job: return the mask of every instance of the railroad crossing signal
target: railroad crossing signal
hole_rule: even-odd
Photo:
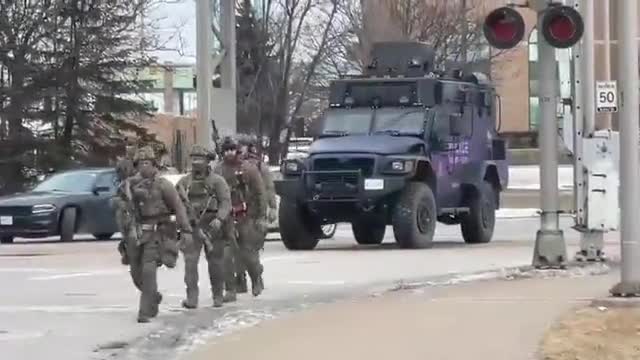
[[[568,6],[551,4],[541,12],[542,20],[542,29],[539,31],[547,43],[556,48],[568,48],[574,46],[581,38],[584,32],[584,23],[580,14],[573,8]],[[525,31],[525,23],[521,14],[513,8],[508,6],[504,6],[496,9],[488,14],[483,25],[483,30],[485,37],[491,46],[500,49],[509,49],[514,47],[523,40]]]

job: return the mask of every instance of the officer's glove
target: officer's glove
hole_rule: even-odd
[[[210,229],[211,227],[212,232],[216,232],[220,230],[222,226],[222,222],[220,219],[216,218],[215,218],[209,223]]]
[[[193,241],[193,237],[192,233],[189,232],[189,233],[181,231],[180,234],[180,244],[179,246],[180,250],[184,252],[191,247],[192,247]]]
[[[267,211],[267,219],[268,223],[273,223],[277,218],[277,209],[274,207],[269,207]]]

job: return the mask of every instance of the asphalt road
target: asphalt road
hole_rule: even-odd
[[[381,291],[392,287],[399,281],[420,281],[432,278],[447,279],[461,274],[530,264],[535,234],[539,219],[499,219],[493,243],[471,247],[463,243],[457,226],[440,225],[436,235],[437,245],[431,250],[400,250],[395,248],[392,231],[389,227],[383,246],[356,246],[348,226],[340,226],[335,239],[323,241],[314,252],[289,252],[278,242],[267,242],[262,258],[265,268],[265,293],[258,299],[244,294],[236,304],[220,309],[212,309],[209,287],[203,280],[206,276],[205,263],[201,262],[201,309],[187,313],[179,307],[184,292],[182,264],[173,270],[162,269],[159,273],[159,283],[164,299],[159,317],[153,323],[141,325],[135,322],[138,298],[125,267],[120,265],[115,242],[75,241],[71,243],[45,242],[23,242],[0,246],[0,358],[16,360],[31,360],[64,354],[65,360],[110,359],[175,359],[202,343],[204,336],[218,336],[242,327],[320,302],[330,301],[357,293]],[[572,219],[562,218],[571,256],[576,250],[578,234],[568,229]],[[607,253],[618,255],[618,234],[608,234],[607,239]]]

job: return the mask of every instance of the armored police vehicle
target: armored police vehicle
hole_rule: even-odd
[[[286,247],[292,250],[309,250],[315,248],[321,236],[322,224],[350,222],[354,237],[359,244],[380,244],[383,240],[387,226],[391,224],[397,244],[403,248],[431,248],[437,222],[460,225],[464,241],[472,244],[489,242],[493,234],[496,210],[500,204],[500,192],[507,187],[508,173],[506,145],[495,129],[499,114],[497,95],[487,76],[481,73],[467,73],[455,68],[445,72],[434,72],[435,51],[425,45],[412,43],[378,43],[373,47],[370,64],[364,75],[334,80],[330,86],[330,103],[306,158],[286,160],[282,167],[283,178],[276,183],[276,190],[280,197],[279,222],[281,237]]]

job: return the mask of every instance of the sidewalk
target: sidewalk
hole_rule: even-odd
[[[562,314],[576,306],[589,304],[591,299],[606,296],[610,287],[620,278],[617,270],[605,275],[571,278],[532,279],[509,281],[486,281],[446,287],[429,288],[391,293],[377,298],[320,306],[311,310],[271,321],[216,339],[191,355],[190,360],[228,359],[295,360],[386,359],[483,360],[534,360],[544,332]]]

